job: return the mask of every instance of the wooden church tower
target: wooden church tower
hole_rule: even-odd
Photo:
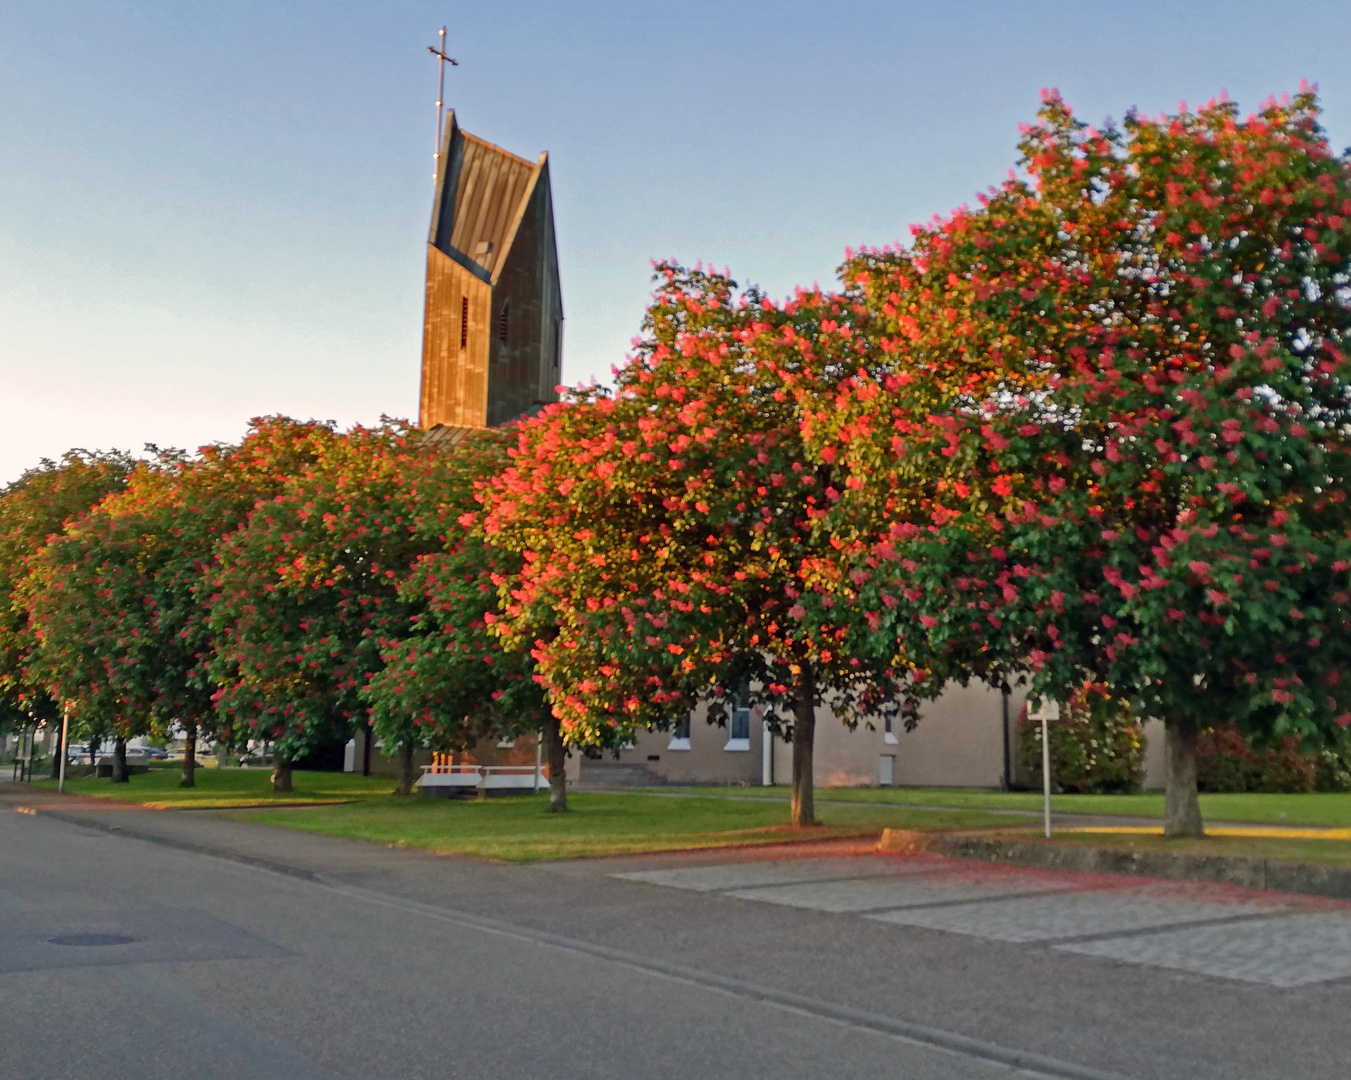
[[[420,414],[419,426],[453,442],[459,429],[501,425],[558,399],[555,388],[560,381],[563,314],[547,153],[531,162],[459,129],[453,110],[448,116],[441,135],[438,176],[428,241]]]

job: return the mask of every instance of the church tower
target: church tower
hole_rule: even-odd
[[[459,429],[501,425],[555,400],[560,377],[563,314],[547,153],[532,162],[459,129],[453,110],[442,128],[437,185],[428,240],[422,372],[419,423],[423,429],[446,429],[436,434],[453,442]]]

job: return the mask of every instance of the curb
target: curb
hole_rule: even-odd
[[[1246,857],[1142,851],[1062,845],[1006,839],[984,835],[918,832],[886,828],[876,850],[884,854],[927,855],[1053,870],[1223,883],[1249,889],[1290,893],[1351,901],[1351,868]]]

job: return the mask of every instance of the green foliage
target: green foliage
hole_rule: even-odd
[[[1087,687],[1061,705],[1058,718],[1047,723],[1051,749],[1051,771],[1054,788],[1062,792],[1088,794],[1129,793],[1139,791],[1143,782],[1144,736],[1127,703]],[[1030,719],[1025,709],[1018,723],[1018,749],[1021,762],[1031,775],[1035,787],[1042,786],[1041,722]]]
[[[1322,792],[1351,792],[1351,739],[1343,738],[1332,746],[1321,748],[1313,753],[1313,763],[1315,771],[1315,790]]]
[[[570,742],[593,746],[622,745],[638,727],[666,728],[702,700],[749,690],[751,704],[767,708],[774,726],[789,731],[806,708],[826,700],[846,722],[914,698],[909,668],[868,633],[869,615],[853,604],[853,583],[838,574],[838,547],[815,523],[839,494],[830,466],[810,463],[804,452],[797,384],[809,383],[828,392],[854,356],[853,313],[832,295],[804,291],[778,306],[753,289],[737,296],[734,281],[712,272],[663,264],[635,354],[616,373],[616,392],[585,391],[522,425],[511,464],[485,491],[482,530],[490,545],[521,555],[524,565],[499,583],[504,618],[496,627],[511,647],[533,649],[538,673]]]
[[[284,418],[256,419],[241,444],[205,446],[195,457],[167,453],[137,466],[124,487],[49,543],[34,560],[39,584],[30,601],[33,624],[42,638],[44,664],[76,718],[93,732],[116,730],[125,736],[149,730],[165,731],[175,721],[209,730],[215,725],[214,691],[207,669],[217,647],[209,622],[211,591],[206,580],[219,542],[243,524],[259,500],[271,497],[336,434],[324,425],[298,423]]]
[[[295,761],[318,747],[346,739],[367,714],[359,693],[383,666],[383,643],[403,635],[416,609],[399,589],[415,560],[438,550],[439,539],[420,533],[415,522],[419,483],[432,471],[435,455],[396,421],[374,429],[357,428],[319,440],[313,459],[287,478],[276,496],[258,503],[243,526],[217,544],[210,626],[219,644],[209,664],[222,724],[233,743],[256,737],[269,740],[279,761]]]
[[[1257,747],[1231,723],[1202,732],[1198,738],[1197,751],[1198,785],[1201,791],[1229,793],[1254,792],[1281,793],[1303,793],[1318,790],[1345,790],[1338,781],[1340,756],[1335,749],[1329,748],[1316,755],[1304,754],[1299,736],[1285,736],[1272,745]],[[1323,788],[1319,785],[1320,773],[1332,787]]]
[[[135,463],[131,456],[120,452],[91,452],[77,449],[69,452],[58,462],[45,460],[0,491],[0,710],[48,721],[58,720],[61,711],[55,696],[61,693],[53,684],[69,674],[60,667],[43,663],[38,636],[30,618],[30,602],[43,591],[32,578],[33,562],[51,537],[60,534],[65,525],[82,517],[105,496],[122,488]],[[82,665],[79,673],[96,684],[101,677],[97,671]]]
[[[419,556],[399,587],[399,596],[411,613],[407,626],[393,628],[380,638],[382,668],[374,671],[359,696],[369,707],[372,726],[389,754],[410,746],[429,746],[438,751],[469,749],[480,739],[515,735],[540,729],[548,713],[543,689],[534,679],[534,662],[528,651],[507,652],[489,624],[500,610],[495,581],[520,571],[521,557],[487,546],[473,531],[479,489],[507,464],[507,447],[517,439],[512,431],[484,430],[465,435],[449,452],[438,454],[407,494],[414,534],[435,548]]]
[[[1153,120],[1131,114],[1123,128],[1089,129],[1053,94],[1021,143],[1028,180],[1014,179],[948,219],[918,230],[913,249],[863,252],[845,270],[874,319],[864,323],[885,363],[857,373],[831,409],[818,409],[811,450],[850,469],[831,528],[889,531],[874,553],[892,572],[875,576],[862,591],[865,605],[901,592],[909,602],[885,609],[880,633],[903,644],[914,661],[1008,679],[1027,672],[1034,697],[1062,698],[1087,677],[1169,724],[1203,727],[1234,719],[1244,731],[1322,739],[1351,723],[1351,511],[1345,496],[1351,457],[1351,293],[1351,168],[1326,143],[1311,92],[1242,118],[1229,101]]]

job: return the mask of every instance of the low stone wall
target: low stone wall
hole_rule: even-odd
[[[881,853],[922,854],[1057,870],[1225,883],[1246,888],[1351,900],[1351,868],[1247,857],[1140,851],[1016,839],[971,833],[927,833],[887,828],[878,846]]]

